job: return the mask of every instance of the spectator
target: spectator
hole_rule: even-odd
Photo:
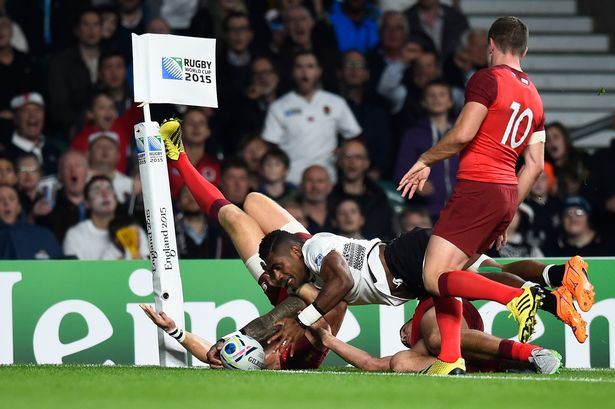
[[[534,222],[534,214],[532,209],[526,203],[521,203],[516,210],[515,214],[506,231],[507,242],[498,250],[493,248],[488,252],[490,256],[494,257],[511,258],[540,258],[544,257],[543,253],[535,243],[534,239],[531,234],[531,227]]]
[[[186,154],[191,162],[199,172],[204,177],[213,184],[218,185],[220,181],[220,164],[216,158],[206,152],[206,142],[211,134],[208,117],[202,108],[195,107],[191,107],[184,113],[182,124],[182,138]],[[171,161],[169,164],[171,195],[174,200],[178,199],[184,186],[183,179]]]
[[[132,92],[127,85],[127,71],[125,59],[121,53],[114,51],[102,54],[99,61],[99,89],[107,93],[111,97],[114,102],[118,116],[122,116],[132,106],[133,102]]]
[[[244,1],[242,0],[214,0],[207,3],[207,9],[208,7],[211,14],[211,18],[213,25],[213,36],[216,38],[224,38],[224,33],[223,22],[227,15],[231,13],[247,13],[248,10]]]
[[[218,116],[221,126],[223,149],[227,155],[235,154],[238,149],[238,136],[262,131],[267,112],[270,105],[280,96],[280,80],[278,72],[271,59],[267,57],[258,57],[253,60],[251,67],[251,81],[247,88],[244,97],[233,106],[218,110]],[[241,121],[236,120],[241,117]]]
[[[329,232],[333,230],[328,211],[327,198],[333,187],[330,176],[326,168],[319,165],[312,165],[304,170],[302,180],[300,187],[300,203],[307,220],[307,228],[310,233],[315,234],[319,232]]]
[[[62,186],[57,192],[55,197],[53,209],[47,198],[38,201],[34,206],[33,210],[37,223],[45,226],[51,229],[59,241],[63,241],[67,230],[72,226],[86,219],[86,208],[84,196],[84,188],[86,181],[88,168],[87,159],[81,152],[73,150],[69,150],[62,155],[59,162],[58,179]]]
[[[379,43],[378,30],[378,26],[376,21],[379,11],[371,1],[367,0],[344,0],[340,2],[337,1],[333,3],[329,18],[332,25],[335,31],[339,48],[341,52],[346,52],[350,50],[355,50],[364,53],[375,47]]]
[[[119,118],[113,98],[106,91],[98,91],[93,97],[85,116],[86,120],[86,124],[82,130],[74,138],[71,143],[72,148],[83,152],[87,152],[89,145],[90,137],[101,133],[112,133],[118,136],[119,144],[119,157],[116,168],[120,172],[125,173],[127,168],[128,160],[127,156],[129,152],[134,133],[134,125],[139,122],[142,114],[140,109],[135,104]]]
[[[221,99],[228,104],[233,104],[243,95],[250,81],[250,66],[252,59],[252,53],[251,48],[254,34],[251,27],[248,15],[243,13],[230,13],[225,18],[223,23],[224,35],[224,44],[222,48],[221,54],[218,59],[218,76],[225,86],[221,88]]]
[[[460,46],[458,50],[444,61],[443,74],[449,84],[453,86],[465,89],[466,84],[474,73],[479,70],[488,66],[488,58],[487,53],[488,41],[486,29],[470,29],[463,34]]]
[[[417,227],[420,228],[432,228],[432,222],[428,212],[424,207],[411,204],[401,212],[399,216],[400,232],[401,233],[409,232],[410,231]]]
[[[544,170],[534,183],[525,203],[532,209],[534,216],[531,226],[531,232],[534,239],[538,245],[542,246],[547,239],[551,239],[555,234],[555,228],[560,224],[559,216],[562,210],[562,202],[554,193],[556,185],[553,167],[550,163],[545,162],[544,166]]]
[[[185,187],[181,190],[179,202],[179,213],[177,217],[176,227],[177,245],[180,258],[185,259],[219,258],[216,246],[218,241],[208,223],[206,217],[199,207],[198,204],[188,189]]]
[[[61,258],[62,252],[59,243],[52,233],[48,229],[25,222],[21,217],[22,210],[17,191],[13,186],[3,185],[0,188],[0,258],[4,260],[27,259],[46,259]]]
[[[329,196],[329,202],[332,209],[336,208],[338,203],[347,198],[351,198],[358,202],[365,217],[365,223],[362,230],[365,237],[369,239],[378,238],[385,240],[393,238],[392,224],[393,220],[393,211],[383,190],[374,182],[366,176],[370,165],[367,148],[361,140],[352,140],[344,143],[341,147],[339,154],[338,164],[340,171],[340,177],[338,182],[333,188]]]
[[[11,32],[10,41],[11,47],[23,53],[28,53],[29,47],[27,39],[23,31],[18,23],[10,19],[11,13],[8,12],[6,6],[6,0],[0,0],[0,16],[6,16],[9,20],[9,25]],[[5,22],[1,23],[5,25]],[[3,29],[7,29],[4,26]]]
[[[364,239],[362,231],[365,221],[360,205],[355,199],[346,198],[338,202],[333,212],[333,217],[332,224],[335,229],[336,234],[346,237],[356,239]]]
[[[10,101],[15,96],[32,90],[40,92],[42,87],[42,80],[38,65],[31,56],[14,48],[11,41],[13,34],[12,22],[8,16],[0,14],[0,144],[7,145],[10,140],[10,136],[13,130],[13,113],[10,108]]]
[[[320,62],[322,69],[322,80],[324,88],[330,90],[335,90],[337,85],[336,70],[339,66],[340,58],[340,53],[338,49],[335,34],[330,26],[321,22],[317,24],[309,10],[305,7],[300,5],[286,7],[283,12],[283,21],[288,35],[279,55],[282,74],[291,73],[295,64],[295,54],[304,51],[311,51]]]
[[[15,130],[12,136],[11,143],[7,148],[7,153],[14,158],[21,156],[28,153],[32,153],[36,155],[42,165],[44,175],[55,174],[57,169],[58,153],[55,147],[50,144],[42,133],[45,121],[44,101],[41,95],[37,93],[27,93],[13,98],[11,102],[11,107],[14,113]]]
[[[340,89],[342,94],[363,130],[363,137],[366,143],[370,158],[371,168],[369,174],[373,179],[378,180],[381,176],[389,173],[391,158],[390,159],[392,137],[386,105],[382,98],[367,88],[367,83],[369,79],[369,74],[364,56],[359,52],[351,50],[344,54],[342,68],[340,72],[341,85]]]
[[[249,176],[249,168],[245,161],[240,158],[236,157],[227,159],[222,165],[221,169],[220,188],[226,199],[239,207],[242,207],[246,197],[250,191]]]
[[[575,255],[580,254],[586,257],[612,255],[615,250],[612,244],[601,235],[593,229],[590,223],[591,208],[588,202],[583,198],[579,196],[573,196],[566,199],[563,206],[561,232],[556,239],[547,241],[543,249],[545,256],[560,257],[571,257]]]
[[[160,8],[160,16],[165,19],[176,34],[187,35],[192,20],[197,11],[199,1],[193,0],[185,0],[181,1],[173,0],[162,0],[162,4]]]
[[[244,161],[249,171],[249,183],[251,189],[257,189],[261,182],[260,177],[261,162],[264,155],[271,147],[271,144],[265,142],[261,136],[255,133],[246,135],[240,140],[239,147],[239,155]]]
[[[295,199],[280,202],[280,205],[296,220],[308,230],[309,224],[306,215],[300,203]]]
[[[117,42],[117,30],[119,26],[119,14],[117,8],[112,4],[104,4],[98,7],[101,18],[101,33],[102,41],[104,42],[108,49],[116,49],[117,47],[116,40]]]
[[[52,58],[49,64],[48,79],[49,111],[53,125],[65,136],[74,134],[78,128],[79,121],[94,89],[94,85],[98,78],[98,62],[100,54],[101,32],[101,17],[95,9],[86,9],[80,13],[75,30],[75,34],[77,38],[77,44],[61,52]]]
[[[405,133],[402,139],[395,167],[394,178],[398,182],[405,173],[409,163],[414,163],[420,155],[438,142],[453,125],[449,115],[453,105],[450,88],[445,82],[435,81],[427,85],[422,103],[424,108],[428,113],[427,117],[418,121],[416,126]],[[452,192],[456,179],[456,174],[459,163],[459,158],[455,156],[435,165],[432,169],[431,177],[426,183],[424,188],[418,195],[419,203],[425,206],[433,220],[437,219],[441,210]]]
[[[132,179],[116,169],[120,158],[119,145],[119,136],[112,132],[98,132],[90,135],[89,140],[88,159],[90,176],[99,175],[104,175],[111,180],[115,195],[120,204],[124,204],[133,192]]]
[[[560,197],[565,197],[579,194],[589,178],[589,156],[585,153],[579,150],[574,147],[567,128],[559,122],[553,122],[545,126],[546,134],[545,154],[546,158],[554,167]]]
[[[116,214],[117,201],[114,194],[112,183],[106,176],[98,175],[91,178],[84,188],[85,204],[89,214],[87,219],[68,229],[63,243],[64,255],[69,256],[74,256],[79,259],[91,260],[104,259],[117,259],[126,256],[115,245],[111,238],[109,227]],[[138,236],[140,255],[149,254],[146,235],[139,227]]]
[[[335,175],[334,162],[334,154],[337,144],[337,133],[345,139],[352,139],[362,132],[346,102],[339,96],[319,89],[319,82],[322,72],[315,54],[307,50],[296,54],[294,59],[293,76],[296,88],[283,96],[271,105],[266,119],[263,139],[277,145],[287,153],[291,161],[288,180],[293,183],[298,183],[304,170],[310,165],[318,164],[324,167],[331,175]]]
[[[16,186],[18,180],[16,171],[14,163],[8,155],[0,153],[0,185]]]
[[[145,6],[143,0],[115,0],[117,4],[119,15],[119,26],[116,33],[117,39],[117,49],[123,54],[126,61],[132,62],[132,45],[131,34],[134,33],[139,35],[145,33],[148,21],[150,16],[148,10]]]
[[[19,200],[24,214],[29,222],[32,222],[31,212],[35,203],[43,197],[39,188],[39,183],[41,180],[42,174],[38,158],[33,154],[26,154],[18,158],[16,162],[17,174],[17,188],[19,195]]]
[[[296,195],[297,191],[297,187],[291,183],[285,181],[288,171],[291,162],[285,152],[278,148],[274,147],[266,152],[262,158],[260,170],[261,178],[262,182],[257,191],[266,195],[279,203],[293,199]]]
[[[457,48],[462,35],[469,27],[467,19],[462,13],[453,7],[441,4],[439,0],[418,0],[416,4],[405,12],[409,24],[413,31],[419,34],[425,34],[431,39],[433,46],[443,60],[447,59]]]
[[[148,257],[149,253],[146,236],[141,226],[133,219],[123,216],[113,218],[109,225],[109,236],[113,246],[110,246],[108,250],[101,258],[104,259],[143,259]]]
[[[172,34],[173,30],[165,19],[161,17],[156,17],[149,20],[146,29],[146,33],[161,34]]]

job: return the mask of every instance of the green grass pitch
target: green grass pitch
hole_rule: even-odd
[[[470,374],[463,377],[434,377],[377,373],[367,373],[345,368],[330,368],[312,372],[284,372],[274,371],[244,372],[224,370],[188,369],[171,369],[148,367],[48,366],[0,366],[0,407],[13,409],[26,408],[111,408],[115,409],[160,408],[284,408],[370,408],[512,408],[516,409],[549,408],[601,409],[612,406],[615,401],[615,370],[564,370],[561,374],[550,376],[527,374]]]

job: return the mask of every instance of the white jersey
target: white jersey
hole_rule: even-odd
[[[331,251],[335,251],[344,257],[348,265],[350,273],[354,283],[352,289],[345,295],[344,300],[353,305],[380,304],[398,306],[409,300],[391,295],[384,268],[379,257],[379,245],[383,245],[380,239],[366,240],[352,239],[328,233],[317,233],[304,243],[302,250],[304,261],[310,273],[311,280],[318,289],[322,288],[323,282],[320,272],[323,260]]]

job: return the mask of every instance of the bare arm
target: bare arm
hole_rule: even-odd
[[[391,356],[380,358],[374,357],[365,351],[344,342],[338,339],[325,329],[320,328],[316,331],[318,337],[320,337],[322,344],[336,353],[347,362],[356,367],[368,371],[390,371],[390,364]]]
[[[543,170],[544,166],[544,142],[539,142],[531,145],[527,145],[523,153],[525,163],[518,175],[518,194],[517,205],[523,202],[529,193],[536,180]]]
[[[253,338],[262,343],[278,331],[280,328],[273,324],[282,318],[293,317],[308,304],[298,297],[290,296],[283,301],[269,312],[262,316],[255,319],[242,328],[241,332]]]
[[[454,126],[437,144],[421,155],[419,161],[430,167],[434,164],[440,161],[451,157],[459,153],[476,135],[480,127],[488,112],[488,108],[477,102],[470,102],[465,105]]]
[[[313,303],[318,305],[319,308],[325,313],[333,309],[336,305],[342,301],[344,297],[352,288],[354,283],[347,263],[341,254],[335,251],[331,251],[328,255],[324,257],[321,268],[320,274],[324,282],[323,286]]]

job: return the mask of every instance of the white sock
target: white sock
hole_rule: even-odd
[[[309,233],[305,227],[300,223],[296,220],[292,220],[286,224],[281,227],[280,230],[286,231],[292,234],[300,232],[309,234]]]
[[[547,286],[553,288],[553,286],[550,281],[549,278],[548,272],[550,268],[554,266],[552,263],[551,265],[547,265],[543,270],[542,275],[544,279]]]
[[[264,273],[264,269],[262,267],[261,263],[262,261],[257,253],[247,259],[244,263],[250,273],[258,283],[260,276]]]

